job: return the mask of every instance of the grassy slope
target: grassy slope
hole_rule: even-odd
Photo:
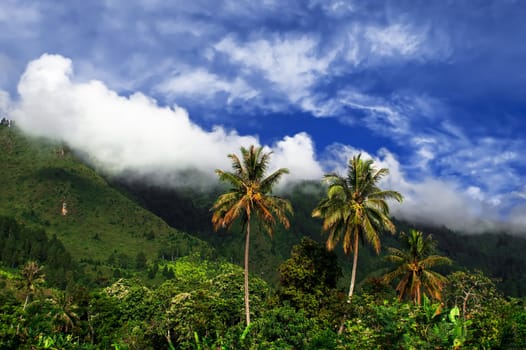
[[[27,225],[44,228],[49,234],[56,234],[75,258],[105,261],[112,252],[124,253],[133,258],[138,252],[143,251],[149,259],[154,259],[160,247],[177,244],[182,252],[210,250],[207,244],[193,237],[169,227],[164,221],[136,204],[121,193],[109,186],[103,178],[68,152],[62,157],[59,153],[60,146],[44,140],[32,140],[7,127],[0,127],[0,215],[13,216]],[[68,212],[66,216],[61,215],[62,199],[66,200]]]

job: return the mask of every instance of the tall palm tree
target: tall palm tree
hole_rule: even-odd
[[[420,305],[422,292],[432,299],[441,300],[441,291],[447,279],[440,274],[431,270],[435,266],[452,264],[449,258],[437,255],[431,255],[434,251],[435,243],[430,235],[424,238],[423,233],[413,229],[408,234],[402,233],[401,235],[405,250],[389,248],[390,254],[385,258],[396,265],[391,271],[384,275],[383,279],[388,283],[395,279],[400,279],[396,288],[400,301],[405,297],[409,298],[416,304]]]
[[[312,213],[312,217],[319,217],[323,219],[323,230],[329,233],[326,245],[329,250],[333,250],[339,241],[343,239],[343,249],[346,254],[353,253],[353,265],[348,298],[348,302],[352,298],[356,276],[359,242],[361,240],[372,244],[376,252],[379,253],[381,246],[379,231],[384,230],[394,233],[395,228],[389,216],[389,207],[387,203],[388,198],[401,202],[403,198],[401,194],[395,191],[380,189],[378,185],[381,179],[390,172],[386,167],[376,170],[373,166],[373,159],[363,160],[360,153],[349,160],[346,178],[333,173],[324,175],[324,181],[328,183],[327,197],[322,200]]]
[[[288,169],[282,168],[265,177],[269,162],[271,153],[264,153],[262,147],[256,147],[252,145],[247,149],[242,146],[241,151],[242,158],[240,159],[234,154],[228,155],[232,162],[233,171],[216,170],[220,180],[229,183],[231,187],[227,192],[219,196],[211,210],[213,210],[212,223],[216,231],[222,228],[229,229],[238,218],[242,220],[242,225],[246,230],[245,236],[244,279],[245,309],[247,327],[250,323],[249,293],[248,282],[249,258],[250,224],[254,214],[262,226],[269,235],[273,235],[273,228],[276,223],[276,219],[288,229],[290,225],[287,216],[287,212],[292,214],[292,207],[289,201],[273,195],[272,190],[282,176],[288,173]]]

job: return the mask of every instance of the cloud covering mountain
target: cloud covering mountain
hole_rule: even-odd
[[[92,163],[110,173],[131,173],[176,185],[180,171],[196,168],[213,177],[214,168],[229,168],[228,154],[252,143],[261,144],[274,152],[273,167],[289,167],[289,180],[319,179],[324,172],[344,168],[348,157],[361,149],[392,170],[385,184],[407,196],[403,204],[394,208],[396,215],[473,231],[505,223],[515,231],[524,231],[526,161],[520,156],[525,146],[525,77],[522,67],[526,52],[518,39],[526,34],[526,6],[516,1],[490,1],[482,3],[387,1],[354,2],[332,1],[265,2],[195,1],[191,3],[168,3],[152,0],[130,1],[71,2],[66,5],[46,0],[30,3],[7,0],[0,4],[0,47],[0,113],[13,117],[26,132],[60,139],[84,154]]]

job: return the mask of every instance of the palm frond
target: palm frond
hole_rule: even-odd
[[[288,174],[289,174],[289,170],[285,168],[280,168],[272,173],[272,174],[268,176],[261,181],[261,192],[266,194],[271,192],[273,188],[279,181],[283,175]]]

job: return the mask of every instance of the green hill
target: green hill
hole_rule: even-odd
[[[511,235],[501,232],[490,232],[482,234],[468,234],[456,232],[446,228],[412,223],[396,220],[397,231],[407,231],[411,228],[417,228],[437,240],[437,247],[441,253],[449,257],[454,261],[454,265],[442,272],[446,273],[461,269],[480,270],[498,281],[497,285],[502,292],[510,296],[526,296],[526,258],[522,252],[526,249],[526,239],[522,236]],[[191,189],[167,189],[140,183],[121,183],[122,186],[144,206],[161,217],[172,226],[189,232],[210,243],[217,250],[218,254],[241,265],[243,257],[243,236],[236,227],[230,232],[213,232],[210,221],[211,214],[209,210],[220,191],[216,188],[206,192],[197,192]],[[252,270],[256,274],[275,284],[278,278],[277,267],[289,257],[292,246],[299,243],[302,237],[306,236],[323,243],[325,237],[321,232],[321,221],[311,217],[312,210],[325,193],[319,182],[301,182],[289,187],[283,196],[291,200],[294,210],[294,215],[291,219],[291,227],[288,231],[278,227],[273,237],[256,233],[252,238],[250,261]],[[377,256],[369,245],[360,247],[357,281],[363,281],[369,276],[373,276],[386,267],[385,261]],[[342,289],[349,285],[351,267],[350,259],[344,255],[342,250],[339,246],[337,250],[344,275],[340,282]],[[383,234],[381,255],[386,253],[386,247],[398,247],[397,235]]]
[[[119,190],[111,187],[103,177],[79,160],[76,156],[61,145],[48,140],[27,138],[15,129],[0,126],[0,215],[14,218],[25,226],[46,231],[49,236],[55,235],[62,242],[69,253],[78,261],[87,261],[94,264],[107,261],[112,256],[117,256],[132,260],[141,252],[151,261],[160,255],[175,256],[187,255],[191,253],[209,254],[212,250],[206,243],[194,237],[170,227],[161,219],[138,205]],[[64,215],[62,211],[63,205],[68,212]]]
[[[168,189],[120,179],[110,183],[60,144],[40,139],[36,140],[25,137],[15,130],[0,127],[0,216],[11,217],[31,228],[45,230],[50,238],[55,234],[74,259],[95,265],[115,261],[114,265],[126,267],[126,260],[132,264],[138,253],[144,253],[150,262],[159,257],[169,259],[194,253],[207,256],[213,251],[227,261],[242,265],[243,255],[243,236],[235,226],[231,232],[213,232],[210,222],[210,207],[221,190],[212,186],[208,192],[188,188]],[[488,275],[499,280],[498,286],[508,296],[526,296],[526,259],[522,253],[526,246],[526,238],[500,233],[488,233],[481,235],[468,235],[456,233],[444,227],[432,227],[399,222],[397,226],[400,232],[415,227],[433,235],[437,241],[439,250],[455,262],[453,269],[479,269]],[[317,182],[303,182],[289,187],[284,196],[291,200],[295,211],[289,231],[278,227],[273,238],[257,233],[252,238],[250,260],[252,273],[277,284],[279,265],[290,256],[291,248],[305,236],[320,242],[325,241],[321,231],[321,222],[311,217],[312,209],[324,194],[323,189]],[[367,245],[360,249],[358,281],[362,281],[386,266]],[[344,276],[340,282],[342,288],[348,285],[351,264],[340,248],[339,254]],[[396,236],[385,234],[382,239],[383,253],[386,247],[398,245]],[[62,201],[66,202],[67,215],[62,215]]]

